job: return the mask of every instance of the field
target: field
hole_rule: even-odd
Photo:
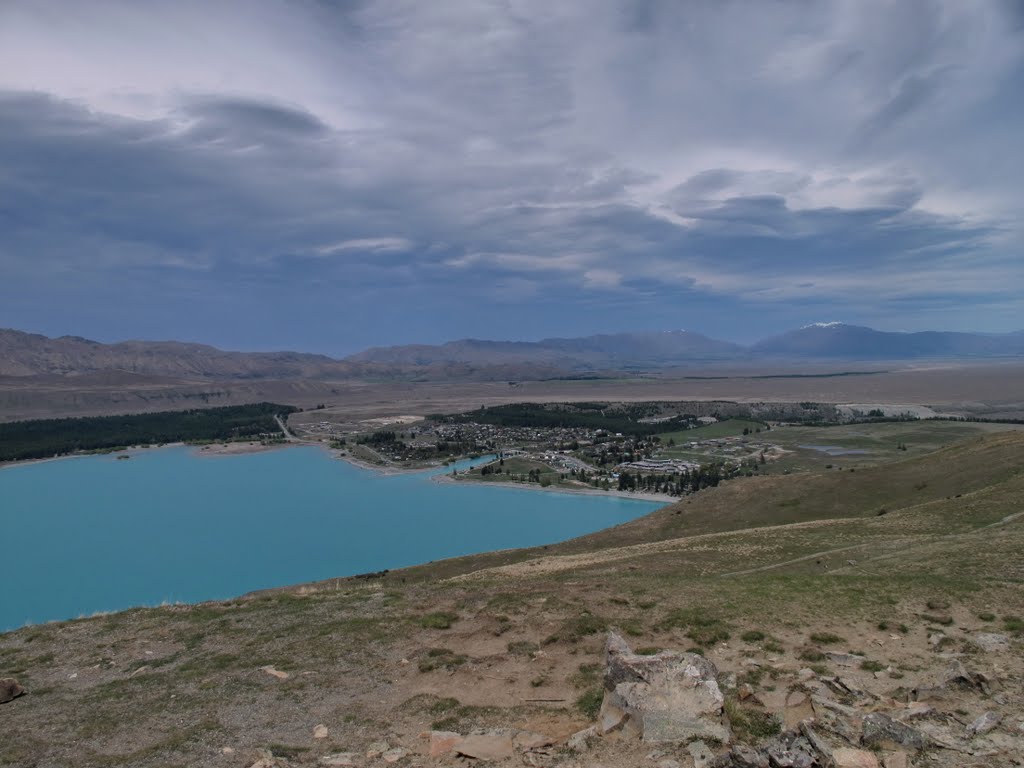
[[[995,709],[1009,725],[986,739],[983,763],[964,762],[962,752],[929,749],[917,766],[1012,765],[1022,740],[1013,735],[1024,685],[1020,645],[1024,624],[1024,433],[961,425],[882,425],[878,446],[907,439],[908,447],[871,466],[741,478],[700,492],[637,521],[561,544],[447,560],[366,579],[343,579],[202,605],[146,609],[0,634],[0,675],[16,675],[31,693],[4,706],[0,765],[152,766],[208,764],[245,767],[265,757],[269,764],[310,765],[337,751],[361,753],[381,738],[408,750],[407,765],[432,765],[417,734],[432,727],[458,731],[497,726],[530,729],[561,739],[592,722],[605,628],[615,626],[640,648],[699,648],[726,674],[752,687],[760,704],[741,704],[727,687],[734,713],[770,713],[789,692],[806,688],[805,668],[819,681],[836,675],[880,706],[941,680],[952,654],[987,676],[1000,696],[970,690],[932,704],[960,733],[980,712]],[[605,738],[582,757],[562,749],[547,765],[644,765],[651,747]],[[984,632],[1006,634],[1012,644],[1004,651],[980,652],[972,639]],[[762,734],[739,717],[736,736],[754,743]],[[855,668],[826,655],[834,651],[864,656]],[[686,765],[686,749],[665,745],[661,753]],[[328,726],[327,738],[312,738],[317,724]],[[834,444],[858,438],[847,431]]]
[[[688,430],[659,434],[662,443],[666,443],[670,440],[681,442],[713,438],[738,436],[743,435],[745,429],[750,433],[764,429],[766,425],[761,422],[739,419],[729,419]]]
[[[452,413],[487,405],[518,402],[714,400],[913,404],[938,406],[940,411],[992,417],[1024,417],[1024,364],[1012,363],[901,365],[890,361],[870,375],[812,378],[804,374],[836,372],[849,366],[810,365],[758,367],[707,367],[646,376],[585,380],[470,382],[393,382],[297,380],[291,381],[189,381],[112,372],[71,377],[0,377],[0,421],[33,418],[174,410],[265,401],[294,404],[308,409],[324,403],[337,417],[359,421],[402,414]],[[685,378],[695,375],[715,378]],[[768,375],[778,378],[750,378]]]

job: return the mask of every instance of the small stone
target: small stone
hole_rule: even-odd
[[[687,745],[687,750],[693,759],[694,763],[694,768],[707,768],[715,758],[714,754],[704,741],[696,740]]]
[[[408,752],[403,748],[397,747],[386,751],[380,756],[386,763],[395,763],[407,756]]]
[[[336,753],[324,756],[320,758],[319,763],[326,766],[335,766],[342,767],[355,765],[355,753],[344,752],[346,753]]]
[[[733,746],[729,753],[731,764],[737,768],[769,768],[770,763],[767,756],[745,745],[739,744]]]
[[[835,768],[879,768],[879,764],[877,759],[873,753],[863,750],[844,748],[840,748],[833,751],[833,760]]]
[[[983,714],[976,719],[968,726],[967,730],[968,736],[974,736],[987,734],[998,726],[1001,721],[1001,717],[995,712],[990,711]]]
[[[903,720],[916,719],[926,717],[936,712],[933,707],[923,702],[916,701],[910,702],[906,708],[898,712],[898,718]]]
[[[578,731],[567,739],[567,747],[572,750],[579,751],[585,750],[589,747],[589,743],[591,739],[595,738],[598,734],[597,728],[591,727]]]
[[[657,768],[681,768],[681,764],[677,761],[673,759],[663,759],[657,764]]]
[[[429,755],[432,757],[438,757],[450,753],[462,742],[463,738],[460,734],[454,732],[444,731],[429,731]]]
[[[903,752],[888,752],[883,755],[882,762],[883,768],[908,768],[909,764],[909,759],[907,753]]]
[[[266,666],[259,668],[264,672],[280,680],[286,680],[290,677],[289,673],[275,669],[273,666]]]
[[[859,667],[865,661],[866,657],[856,654],[852,654],[828,652],[825,654],[832,662],[840,666],[847,667]]]
[[[367,748],[366,757],[370,759],[376,759],[380,757],[391,748],[387,741],[377,741],[370,744]]]
[[[235,749],[229,746],[224,746],[226,747],[222,747],[221,752],[222,754],[229,755],[234,754],[235,750]]]
[[[801,668],[798,672],[798,677],[800,680],[805,682],[813,679],[816,677],[816,673],[812,669],[808,668]]]
[[[267,750],[262,749],[257,752],[260,756],[256,761],[249,766],[249,768],[277,768],[277,761],[271,752]]]
[[[323,724],[319,724],[314,727],[313,732],[313,739],[324,739],[328,737],[329,733],[327,726]]]
[[[16,679],[12,678],[2,678],[0,681],[0,704],[9,702],[22,695],[26,692],[23,686],[18,683]]]
[[[467,735],[455,749],[457,753],[465,756],[482,760],[501,760],[513,756],[515,752],[512,738],[506,734],[500,733],[486,733]]]

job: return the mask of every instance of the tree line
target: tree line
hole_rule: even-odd
[[[690,426],[694,416],[678,416],[659,423],[641,423],[631,413],[607,404],[579,403],[551,405],[528,403],[520,403],[481,408],[477,410],[459,414],[432,414],[428,418],[439,423],[476,423],[512,428],[541,428],[554,429],[579,428],[631,435],[651,435]]]
[[[86,451],[112,450],[135,445],[147,445],[176,442],[206,442],[283,436],[274,415],[284,416],[299,411],[296,407],[271,403],[254,404],[128,415],[34,420],[0,423],[0,462],[44,458]]]

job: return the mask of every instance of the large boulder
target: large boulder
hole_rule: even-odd
[[[0,704],[8,702],[24,694],[26,690],[13,678],[0,678]]]
[[[598,727],[603,734],[620,729],[647,742],[685,742],[706,737],[727,744],[730,739],[730,731],[723,717],[724,698],[717,681],[717,668],[700,654],[666,651],[650,656],[635,654],[618,634],[609,633],[606,649],[605,693]]]

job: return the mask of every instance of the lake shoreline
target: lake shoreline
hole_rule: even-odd
[[[432,480],[439,483],[465,484],[477,487],[485,487],[490,486],[544,492],[620,498],[648,502],[660,502],[668,504],[677,502],[681,499],[665,494],[643,493],[615,490],[605,490],[590,488],[541,487],[539,484],[523,483],[511,481],[492,481],[464,480],[455,479],[449,474],[436,475]]]

